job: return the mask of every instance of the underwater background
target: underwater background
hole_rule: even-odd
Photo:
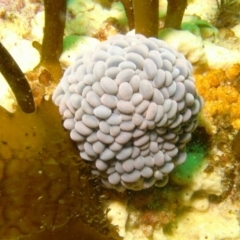
[[[0,0],[0,99],[0,240],[73,239],[175,240],[179,239],[240,240],[240,166],[239,162],[240,158],[240,94],[240,18],[239,13],[240,1],[234,0],[168,0],[152,1],[70,0],[66,1],[45,0]],[[152,186],[139,191],[131,190],[132,185],[125,185],[129,189],[119,192],[101,185],[101,176],[92,175],[92,165],[80,158],[79,151],[68,130],[63,127],[63,121],[58,108],[52,101],[52,96],[67,68],[74,63],[76,57],[84,51],[94,49],[110,37],[119,34],[134,34],[134,28],[136,33],[163,40],[182,54],[191,64],[197,92],[204,102],[198,117],[198,126],[192,134],[191,139],[183,149],[187,154],[186,161],[169,171],[167,184],[162,187]]]

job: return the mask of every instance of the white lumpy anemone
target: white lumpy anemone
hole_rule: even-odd
[[[168,174],[178,165],[183,163],[186,158],[185,145],[191,140],[191,134],[198,124],[197,116],[202,107],[202,100],[196,91],[194,79],[192,75],[192,66],[183,55],[163,41],[155,38],[147,38],[138,34],[133,36],[127,35],[118,35],[111,37],[106,41],[99,44],[93,51],[80,54],[75,61],[65,72],[53,95],[53,101],[58,106],[64,121],[64,127],[69,130],[71,139],[76,142],[82,159],[90,163],[93,174],[100,176],[103,185],[108,188],[112,188],[122,191],[126,189],[139,190],[148,188],[154,185],[163,187],[168,181]]]

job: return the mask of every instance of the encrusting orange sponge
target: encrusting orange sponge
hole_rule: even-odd
[[[215,125],[214,130],[211,130],[207,127],[208,132],[213,133],[212,131],[216,131],[218,123],[219,118],[215,117],[222,115],[226,124],[228,123],[237,130],[240,129],[240,91],[239,93],[240,87],[240,64],[235,64],[230,68],[226,70],[218,69],[220,70],[211,70],[204,75],[195,75],[196,82],[196,86],[200,95],[204,98],[205,104],[202,110],[202,115],[204,119],[208,119],[211,124]]]

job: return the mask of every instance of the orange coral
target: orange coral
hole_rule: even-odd
[[[239,87],[240,73],[240,64],[236,64],[230,68],[226,70],[218,69],[220,70],[211,70],[204,75],[196,75],[196,86],[200,94],[203,98],[205,102],[205,105],[202,111],[202,115],[209,120],[211,124],[217,128],[219,119],[223,120],[226,124],[232,125],[236,129],[240,129],[240,91]],[[213,120],[216,116],[221,117],[217,120]]]

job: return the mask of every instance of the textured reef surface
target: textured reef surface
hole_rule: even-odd
[[[68,1],[62,54],[60,58],[63,74],[63,79],[58,88],[54,73],[46,66],[36,67],[40,61],[44,26],[44,3],[38,0],[12,1],[5,0],[0,2],[0,41],[13,57],[27,78],[33,93],[36,109],[35,113],[27,114],[22,112],[4,78],[0,76],[0,219],[0,235],[3,240],[74,239],[174,240],[203,239],[226,240],[240,240],[240,214],[240,144],[240,87],[240,38],[239,1],[198,0],[189,2],[184,14],[181,30],[163,29],[166,13],[167,1],[161,0],[159,6],[159,38],[168,43],[163,47],[167,51],[162,58],[165,62],[164,69],[152,64],[158,56],[153,54],[151,63],[144,55],[147,44],[141,48],[143,72],[137,71],[139,62],[130,61],[121,63],[121,69],[132,68],[127,75],[134,73],[135,82],[139,81],[139,86],[123,83],[117,85],[115,94],[106,92],[111,90],[108,77],[119,74],[119,69],[108,68],[107,75],[102,83],[91,92],[88,87],[93,80],[94,68],[88,55],[78,53],[96,50],[91,54],[99,60],[100,64],[113,64],[107,57],[114,55],[116,50],[120,54],[130,55],[122,46],[104,45],[109,37],[118,34],[125,35],[128,31],[126,14],[121,2],[106,0],[74,0]],[[175,66],[166,62],[171,62],[172,57],[183,59],[187,67],[182,67],[179,71],[191,81],[194,77],[197,91],[204,101],[203,107],[191,86],[185,88],[188,96],[186,103],[191,106],[186,108],[181,120],[191,111],[202,109],[200,113],[193,114],[191,130],[195,128],[196,119],[198,115],[199,125],[193,133],[180,133],[186,136],[191,135],[191,141],[186,145],[186,138],[182,144],[187,147],[182,149],[175,132],[168,137],[162,128],[157,133],[165,136],[161,151],[170,153],[178,143],[178,151],[184,155],[184,162],[177,166],[168,164],[152,167],[156,149],[161,145],[160,139],[156,140],[152,127],[159,128],[160,122],[155,123],[161,111],[155,107],[153,100],[165,102],[164,107],[168,115],[169,126],[173,124],[170,113],[174,112],[175,101],[179,103],[173,90],[181,85],[176,81],[177,69],[171,77],[166,74],[166,91],[157,91],[162,83],[153,79],[151,68],[158,72]],[[102,141],[110,141],[108,131],[126,131],[130,128],[143,128],[144,123],[148,129],[144,132],[142,141],[136,141],[114,144],[114,147],[122,147],[117,157],[122,159],[118,172],[121,178],[111,171],[118,161],[114,161],[111,150],[94,153],[92,141],[99,130],[103,133],[98,144],[100,147]],[[79,102],[79,95],[67,94],[65,78],[69,78],[73,89],[75,79],[70,75],[70,70],[83,75],[82,84],[86,85],[80,97],[89,113],[87,124],[98,124],[97,128],[85,125],[85,119],[77,109]],[[136,106],[131,114],[136,118],[126,119],[132,107],[127,107],[122,103],[131,102],[130,95],[134,103],[140,99],[151,107],[151,111],[143,111],[144,119],[136,115]],[[134,154],[144,161],[144,165],[134,177],[139,176],[137,186],[129,182],[129,165],[140,166],[127,159]],[[120,124],[120,130],[104,120],[109,113],[107,108],[111,109],[111,120],[117,121],[120,114],[126,118]],[[73,112],[82,122],[75,132],[72,126]],[[105,108],[94,112],[91,104],[99,104],[99,98],[103,100]],[[160,175],[169,182],[163,187],[154,186]],[[50,98],[55,90],[54,100],[56,104],[64,103],[60,111],[64,120]],[[102,187],[101,181],[108,187],[113,187],[123,191]],[[87,69],[77,68],[83,63],[88,65]],[[96,68],[96,74],[102,74],[102,67]],[[155,84],[147,85],[143,78],[148,79]],[[84,146],[79,138],[89,139]],[[171,94],[171,106],[165,94]],[[101,98],[95,97],[103,87]],[[111,143],[105,143],[105,149],[110,149]],[[171,158],[170,163],[174,163],[176,155]],[[186,129],[186,125],[181,121],[180,126]],[[199,104],[191,105],[191,99]],[[104,50],[100,50],[98,46],[105,46]],[[159,94],[156,100],[153,93]],[[151,158],[147,159],[146,154],[150,154]],[[151,92],[144,92],[147,87]],[[177,110],[175,114],[183,114]],[[145,146],[145,138],[149,141]],[[71,110],[66,112],[66,106]]]

